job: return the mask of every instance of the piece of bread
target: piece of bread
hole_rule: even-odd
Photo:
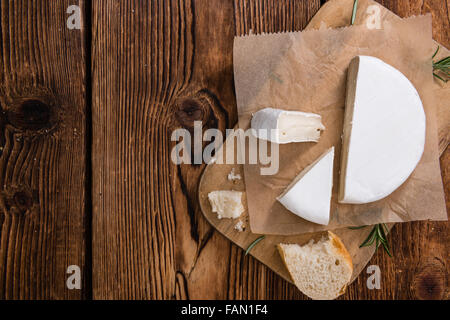
[[[324,236],[322,239],[315,243],[312,239],[308,244],[301,246],[297,244],[279,244],[277,248],[297,288],[310,298],[317,300],[329,300],[334,299],[344,293],[347,286],[350,281],[353,270],[353,265],[350,255],[341,240],[333,233],[328,230],[328,236]]]

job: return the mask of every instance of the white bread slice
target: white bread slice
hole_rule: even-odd
[[[309,297],[315,300],[330,300],[336,298],[345,292],[347,286],[350,281],[353,270],[353,265],[350,255],[341,240],[333,233],[328,230],[328,236],[324,236],[322,239],[315,243],[312,239],[308,244],[301,246],[297,244],[279,244],[277,248],[297,288]]]

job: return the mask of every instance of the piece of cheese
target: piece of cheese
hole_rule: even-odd
[[[339,193],[339,202],[343,203],[362,204],[379,200],[389,195],[401,185],[411,174],[420,160],[424,149],[425,139],[426,119],[420,96],[412,84],[401,72],[377,58],[366,56],[354,57],[350,63],[347,84],[346,110],[345,110]]]
[[[212,207],[212,211],[217,213],[219,219],[226,218],[238,218],[245,210],[242,204],[242,192],[234,191],[213,191],[208,194],[208,198]]]
[[[330,207],[332,191],[333,179],[334,147],[332,147],[323,154],[315,161],[303,170],[291,183],[286,189],[277,199],[282,204],[290,211],[304,219],[322,225],[328,225],[330,217]]]
[[[235,169],[236,168],[232,168],[230,173],[228,175],[228,180],[230,181],[241,180],[241,176],[240,174],[236,174]]]
[[[254,113],[251,122],[252,133],[258,138],[281,144],[296,142],[316,142],[319,140],[321,131],[325,129],[325,128],[321,121],[321,116],[313,113],[308,113],[296,111],[289,111],[278,109],[266,108]]]

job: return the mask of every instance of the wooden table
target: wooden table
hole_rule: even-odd
[[[0,2],[1,25],[0,42],[0,130],[0,299],[7,299],[227,299],[306,299],[300,292],[218,234],[203,218],[197,203],[197,185],[204,165],[175,166],[170,160],[172,130],[179,127],[191,129],[195,120],[203,120],[206,128],[232,128],[237,121],[232,62],[233,37],[239,34],[293,30],[302,30],[324,1],[314,0],[256,0],[126,1],[100,0],[79,2],[83,22],[81,30],[67,28],[68,7],[78,2],[72,0],[38,0],[4,1]],[[381,266],[381,290],[368,290],[365,284],[368,275],[363,272],[342,299],[448,299],[448,223],[415,222],[396,225],[389,237],[395,257],[389,258],[381,249],[369,263]],[[432,0],[386,1],[380,3],[403,17],[429,12],[433,15],[434,39],[450,48],[449,1]],[[71,265],[80,266],[82,280],[81,290],[66,288],[67,269]],[[442,174],[449,200],[450,170],[450,150],[441,157]]]

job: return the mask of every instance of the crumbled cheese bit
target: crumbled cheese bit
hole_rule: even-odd
[[[239,232],[243,232],[245,228],[243,221],[239,220],[241,221],[238,221],[234,228],[236,230]]]

